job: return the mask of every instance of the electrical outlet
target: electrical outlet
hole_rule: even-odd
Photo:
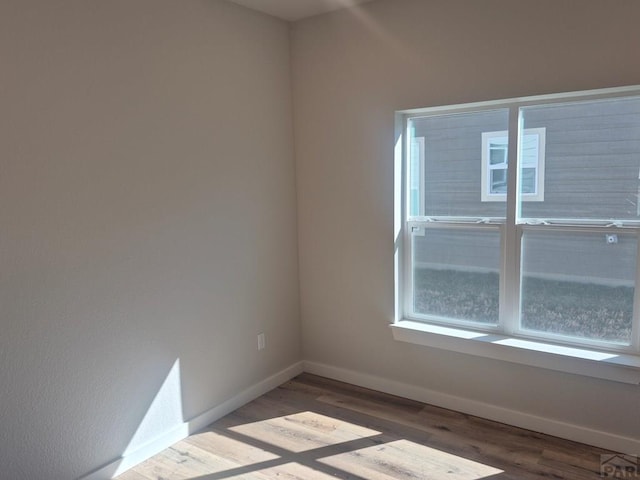
[[[266,346],[265,335],[264,333],[260,333],[257,338],[258,348],[258,350],[263,350]]]

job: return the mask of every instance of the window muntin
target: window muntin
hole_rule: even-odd
[[[556,343],[587,346],[591,348],[639,353],[638,310],[635,292],[640,204],[640,97],[628,95],[620,98],[595,100],[577,96],[546,98],[538,106],[532,99],[471,105],[468,112],[461,106],[407,115],[407,126],[421,125],[420,136],[425,138],[424,208],[419,216],[405,217],[404,290],[404,317],[409,320],[465,327],[488,332],[541,339]],[[439,263],[439,268],[454,273],[491,273],[470,262],[461,265],[452,240],[446,250],[438,249],[434,234],[435,229],[457,235],[460,244],[466,237],[468,253],[478,250],[474,237],[483,229],[495,235],[493,255],[500,259],[494,276],[499,286],[499,315],[481,315],[481,308],[440,310],[424,300],[429,291],[422,287],[418,272],[425,244],[430,256],[448,259]],[[606,111],[609,120],[599,120],[602,125],[611,122],[613,132],[623,127],[629,137],[626,146],[636,153],[616,157],[622,150],[620,142],[608,145],[601,185],[578,185],[585,176],[580,163],[566,163],[568,143],[581,143],[576,125],[569,137],[563,136],[569,127],[561,121],[554,121],[550,113],[559,108],[564,113],[579,104],[584,113],[589,103],[597,106],[588,116],[592,123]],[[559,318],[555,323],[530,308],[536,306],[553,312],[558,298],[567,299],[566,290],[578,290],[599,292],[607,305],[598,309],[575,296],[573,309],[555,313]],[[477,128],[473,121],[504,115],[502,128],[487,128],[488,121],[479,127],[479,137],[491,138],[493,142],[478,146],[488,153],[480,163],[476,150],[475,168],[462,153],[469,132]],[[610,209],[607,217],[589,211],[614,194],[613,182],[624,180],[627,209],[619,214]],[[463,128],[450,128],[445,137],[449,147],[437,142],[443,133],[439,126],[465,123]],[[476,202],[470,201],[469,174],[476,173]],[[438,163],[438,154],[445,156],[457,148],[461,151],[451,161]],[[481,194],[492,192],[503,200],[484,203]],[[541,304],[536,295],[550,285],[556,285]],[[550,241],[558,243],[555,254],[538,247]],[[602,132],[586,141],[609,142]],[[614,324],[615,334],[598,326],[608,322]],[[610,295],[617,287],[620,297],[616,304]],[[594,277],[582,271],[587,267],[600,273]],[[458,275],[457,288],[468,294],[471,289],[463,288]],[[506,183],[499,173],[490,176],[489,170],[504,171]],[[575,157],[581,158],[585,149],[577,148]],[[439,175],[430,178],[432,163]],[[516,148],[509,148],[509,141],[517,138]],[[519,167],[511,176],[507,165]],[[624,265],[624,276],[614,265]],[[575,195],[584,190],[590,191],[592,195]],[[618,243],[608,243],[612,234]],[[538,195],[541,201],[527,201]],[[609,246],[605,256],[600,249]],[[563,186],[562,177],[570,182]],[[447,301],[457,303],[455,296]],[[578,216],[566,212],[582,212]],[[567,203],[574,198],[578,204]],[[628,173],[635,170],[634,178]]]

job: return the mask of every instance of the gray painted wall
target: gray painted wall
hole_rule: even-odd
[[[288,27],[285,23],[222,1],[118,0],[3,0],[0,4],[0,338],[0,478],[15,480],[71,480],[110,462],[300,360],[297,281],[297,256]],[[256,335],[266,332],[267,349],[257,352]]]
[[[607,243],[606,233],[582,233],[564,232],[550,233],[530,232],[525,234],[523,241],[524,273],[542,278],[559,279],[585,283],[632,286],[635,282],[635,260],[637,253],[637,240],[633,234],[618,232],[616,244]],[[500,265],[500,241],[499,232],[495,232],[431,228],[414,235],[414,261],[417,267],[425,267],[466,271],[483,271],[498,272]]]

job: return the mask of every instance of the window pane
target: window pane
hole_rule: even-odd
[[[482,202],[482,196],[490,192],[490,181],[488,171],[483,175],[483,168],[488,170],[490,162],[488,157],[484,166],[481,160],[483,153],[483,133],[507,131],[508,125],[508,109],[468,113],[420,117],[409,119],[409,131],[412,138],[424,138],[424,183],[423,181],[425,207],[423,212],[427,216],[500,217],[505,217],[506,209],[504,202]],[[495,161],[505,162],[505,158],[496,157]],[[494,155],[504,155],[499,149]],[[485,156],[491,156],[487,147]],[[485,191],[481,192],[484,184]]]
[[[499,285],[499,260],[500,238],[499,232],[469,228],[469,229],[430,228],[417,230],[412,234],[413,256],[412,270],[414,290],[413,295],[413,312],[419,315],[426,315],[491,324],[497,324],[498,319]]]
[[[521,175],[521,190],[523,194],[536,194],[536,168],[523,168]]]
[[[507,169],[497,169],[495,170],[491,170],[491,193],[500,193],[504,194],[507,190]]]
[[[501,147],[491,144],[490,151],[490,165],[500,165],[505,164],[506,166],[507,160],[507,145],[501,146]]]
[[[524,232],[522,256],[521,317],[522,329],[559,334],[580,338],[630,344],[631,336],[637,239],[633,234],[608,235],[603,233],[540,232]]]
[[[640,193],[640,97],[623,98],[528,107],[521,109],[525,129],[545,128],[544,202],[522,202],[520,206],[521,217],[543,219],[619,219],[640,220],[640,210],[637,197]],[[523,152],[523,166],[526,166],[527,154]],[[528,143],[524,137],[523,148]]]
[[[538,165],[539,153],[539,134],[526,134],[526,132],[523,136],[522,145],[522,165],[526,167],[535,167]]]

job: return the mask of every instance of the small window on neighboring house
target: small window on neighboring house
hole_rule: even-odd
[[[507,188],[508,144],[508,131],[503,131],[482,133],[482,164],[481,197],[482,202],[493,201],[505,201]],[[545,128],[533,128],[525,130],[522,138],[520,187],[523,201],[544,201],[544,176]]]

